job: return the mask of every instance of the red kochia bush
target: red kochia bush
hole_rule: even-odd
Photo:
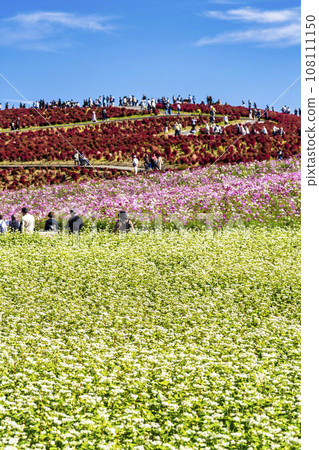
[[[98,120],[102,120],[102,110],[106,109],[108,118],[130,116],[148,114],[148,111],[140,111],[128,108],[118,107],[108,107],[104,108],[100,107],[85,108],[87,107],[61,108],[52,107],[47,109],[40,109],[36,110],[32,108],[5,109],[0,111],[0,128],[9,129],[12,121],[16,123],[18,116],[20,119],[20,127],[22,128],[39,126],[44,127],[50,125],[76,123],[92,121],[93,111],[95,111]]]
[[[265,159],[267,154],[275,158],[279,148],[283,149],[284,156],[300,154],[300,137],[297,132],[300,125],[299,117],[280,114],[276,116],[277,122],[269,122],[254,124],[253,129],[260,134],[253,134],[252,129],[250,134],[245,136],[236,135],[236,126],[230,125],[224,129],[224,134],[215,136],[203,134],[192,136],[183,135],[179,137],[163,135],[164,126],[166,122],[172,134],[176,117],[169,116],[116,123],[102,124],[98,126],[89,125],[82,128],[61,129],[59,133],[53,128],[25,132],[0,134],[0,161],[18,162],[23,161],[72,161],[72,156],[75,148],[83,152],[93,161],[127,161],[130,165],[133,154],[137,154],[140,158],[146,153],[154,153],[161,154],[164,158],[166,163],[178,163],[181,157],[187,157],[194,165],[199,163],[206,164],[205,159],[216,158],[232,145],[235,151],[227,151],[223,157],[223,161],[243,160],[248,156],[256,160]],[[284,136],[272,136],[272,130],[274,123],[278,126],[282,124],[285,132]],[[180,117],[183,129],[190,125],[190,117]],[[203,156],[203,149],[209,149],[212,156]],[[264,125],[268,131],[268,136],[263,135],[261,131]],[[202,119],[198,119],[199,125]]]

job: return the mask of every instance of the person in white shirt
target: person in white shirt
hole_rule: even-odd
[[[163,160],[161,156],[160,155],[157,159],[158,166],[159,170],[163,170],[162,169]]]
[[[4,221],[3,216],[4,215],[0,214],[0,233],[6,233],[7,231],[7,224],[5,220]]]
[[[23,215],[21,219],[20,228],[21,233],[25,232],[28,233],[33,233],[35,224],[35,220],[34,216],[29,213],[28,212],[27,208],[23,207],[22,209],[22,213]]]
[[[137,175],[138,171],[138,162],[139,162],[136,156],[134,156],[133,158],[132,165],[133,163],[134,174]]]
[[[181,102],[179,101],[177,101],[177,105],[178,115],[180,115],[181,109]]]

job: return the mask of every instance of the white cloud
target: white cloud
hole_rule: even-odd
[[[301,37],[300,34],[300,24],[296,23],[292,23],[281,27],[275,27],[251,29],[220,34],[212,38],[205,37],[196,42],[195,45],[199,46],[216,44],[249,43],[254,45],[258,44],[284,47],[294,45],[300,44]]]
[[[20,14],[5,20],[26,26],[49,25],[58,25],[69,28],[73,28],[91,31],[102,31],[107,32],[111,30],[112,26],[104,23],[109,19],[104,17],[96,15],[80,16],[73,13],[55,12],[35,12],[37,13],[24,14]]]
[[[198,40],[195,44],[197,46],[220,44],[249,43],[253,45],[258,45],[283,47],[300,44],[301,39],[300,8],[296,8],[277,10],[264,10],[248,7],[232,9],[226,11],[207,11],[203,14],[208,18],[230,21],[238,21],[257,24],[265,24],[264,27],[260,26],[254,28],[234,30],[230,32],[219,34],[213,37],[204,37]]]
[[[73,31],[108,33],[111,33],[115,28],[111,21],[115,18],[96,15],[89,15],[83,16],[73,13],[55,12],[40,11],[26,14],[19,14],[13,17],[0,20],[0,45],[5,46],[14,46],[23,49],[28,49],[55,52],[72,46],[72,39],[69,34]],[[77,33],[77,40],[81,39]]]
[[[278,23],[290,21],[295,21],[300,20],[300,8],[296,8],[281,10],[262,10],[249,7],[244,8],[232,9],[225,12],[219,11],[207,11],[203,14],[209,18],[215,18],[223,20],[237,20],[250,22],[263,23]]]

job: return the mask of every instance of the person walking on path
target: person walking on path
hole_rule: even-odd
[[[0,214],[0,233],[6,233],[7,231],[7,226],[6,222],[3,218],[3,216],[4,215]]]
[[[67,223],[66,229],[69,230],[70,233],[77,233],[81,232],[84,227],[83,221],[81,217],[72,209],[71,208],[70,213],[71,217],[69,219]]]
[[[155,155],[151,155],[150,160],[150,166],[152,170],[155,170],[156,167],[154,166],[156,166],[154,156]]]
[[[28,209],[25,207],[22,208],[22,213],[23,215],[21,219],[20,226],[20,232],[23,233],[33,233],[35,225],[35,221],[34,216],[29,213],[28,214]]]
[[[153,170],[157,170],[158,168],[158,163],[156,154],[154,154],[153,157]]]
[[[144,158],[144,167],[146,173],[149,169],[149,156],[146,154],[145,153],[143,160]]]
[[[138,171],[138,164],[139,162],[136,156],[136,155],[133,157],[132,166],[133,164],[134,174],[137,175]]]
[[[92,118],[92,122],[97,122],[96,115],[95,111],[93,111]]]
[[[227,113],[224,117],[224,123],[226,127],[228,124],[228,118]]]
[[[103,121],[108,121],[108,118],[106,109],[103,109],[102,114]]]
[[[49,231],[58,232],[59,230],[59,225],[57,221],[54,217],[54,213],[53,212],[49,212],[48,216],[49,218],[45,223],[44,231],[49,232]]]
[[[78,150],[73,156],[74,164],[76,166],[78,166],[80,163],[79,154]]]
[[[181,102],[179,101],[177,101],[177,107],[178,115],[180,115],[181,111]]]
[[[162,170],[163,161],[162,156],[160,156],[157,158],[158,168],[160,170]]]
[[[283,159],[283,154],[282,149],[279,149],[278,152],[278,159],[282,161]]]
[[[190,133],[194,135],[195,135],[196,131],[196,120],[197,119],[193,118],[191,120],[191,128]]]
[[[174,126],[175,132],[175,137],[180,137],[182,128],[181,123],[178,121],[177,121]]]

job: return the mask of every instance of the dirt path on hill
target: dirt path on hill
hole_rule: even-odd
[[[75,166],[71,163],[67,164],[68,163],[60,164],[55,163],[51,164],[31,163],[20,164],[16,163],[10,164],[0,164],[0,169],[17,168],[37,168],[41,169],[46,168],[64,168],[70,169],[76,167],[90,169],[115,169],[119,171],[129,171],[133,172],[133,167],[129,166],[104,165],[92,164],[88,166]],[[144,168],[140,167],[139,166],[138,171],[144,171]]]
[[[200,115],[205,116],[209,115],[205,113],[201,114],[197,113],[182,113],[178,115],[178,113],[172,113],[171,115],[163,114],[162,113],[157,115],[146,115],[139,117],[132,116],[111,118],[107,120],[99,120],[95,122],[90,121],[88,122],[78,122],[74,123],[60,124],[41,126],[26,128],[22,128],[18,130],[2,129],[1,128],[0,133],[21,133],[30,131],[34,131],[46,129],[70,128],[87,126],[88,125],[97,125],[110,123],[117,122],[129,121],[140,120],[151,118],[166,117],[170,117],[174,116],[179,117],[185,117],[198,116]]]

